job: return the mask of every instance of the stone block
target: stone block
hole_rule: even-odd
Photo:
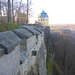
[[[20,55],[20,64],[22,64],[26,61],[25,60],[28,56],[28,52],[24,51],[22,51]]]
[[[42,30],[38,28],[33,28],[36,29],[38,31],[42,34]]]
[[[4,55],[4,49],[0,48],[0,57]]]
[[[22,39],[22,41],[20,45],[20,52],[25,51],[27,51],[27,44],[26,39]]]
[[[29,65],[30,59],[29,61],[29,56],[28,56],[25,61],[25,63],[24,61],[21,65],[20,63],[20,70],[21,74],[19,75],[26,75],[25,71],[26,73],[29,69],[30,63]]]
[[[0,47],[4,49],[4,53],[7,54],[8,54],[13,51],[15,47],[21,43],[21,39],[11,31],[7,31],[5,32],[1,32],[0,35]]]
[[[21,29],[17,29],[13,31],[14,33],[22,39],[26,39],[30,38],[33,34],[27,30],[22,28]]]
[[[36,45],[36,35],[35,35],[30,38],[26,40],[27,44],[27,51],[30,52],[32,48]]]
[[[39,35],[40,33],[40,32],[31,27],[25,26],[21,27],[28,30],[34,35]]]

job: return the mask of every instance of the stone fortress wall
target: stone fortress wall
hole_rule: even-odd
[[[0,32],[0,75],[26,75],[29,70],[30,70],[30,66],[33,66],[37,61],[39,65],[40,63],[40,67],[41,65],[40,60],[41,62],[44,58],[44,65],[46,62],[46,49],[45,51],[43,47],[43,49],[39,49],[42,47],[42,43],[44,43],[44,28],[35,28],[27,26],[23,26],[21,29],[17,29],[12,31]],[[39,75],[47,75],[41,72],[43,71],[40,71]],[[41,55],[42,53],[44,55]],[[39,58],[43,57],[42,58],[42,59]],[[41,51],[41,54],[40,53]],[[44,69],[44,66],[43,67]]]

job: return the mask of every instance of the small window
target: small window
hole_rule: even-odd
[[[42,22],[42,19],[41,20]]]
[[[32,51],[32,56],[36,56],[37,52],[38,51]]]
[[[43,20],[44,22],[44,19]]]
[[[44,21],[44,19],[41,19],[41,21]]]

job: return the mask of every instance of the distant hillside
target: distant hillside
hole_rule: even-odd
[[[50,25],[51,30],[57,30],[58,31],[62,29],[66,29],[75,30],[75,25],[68,24],[66,25]]]
[[[0,21],[0,32],[7,31],[8,31],[21,28],[21,26],[17,26],[11,23],[3,21]]]

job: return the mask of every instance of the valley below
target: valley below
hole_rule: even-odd
[[[51,47],[53,48],[50,48],[50,60],[53,59],[52,62],[51,60],[52,66],[52,73],[53,71],[52,75],[75,75],[75,65],[74,67],[75,63],[75,58],[74,60],[75,56],[75,25],[59,25],[61,26],[57,25],[59,26],[50,26],[51,32],[50,30],[50,35]],[[49,54],[49,51],[48,52]],[[53,55],[53,58],[52,57]]]

